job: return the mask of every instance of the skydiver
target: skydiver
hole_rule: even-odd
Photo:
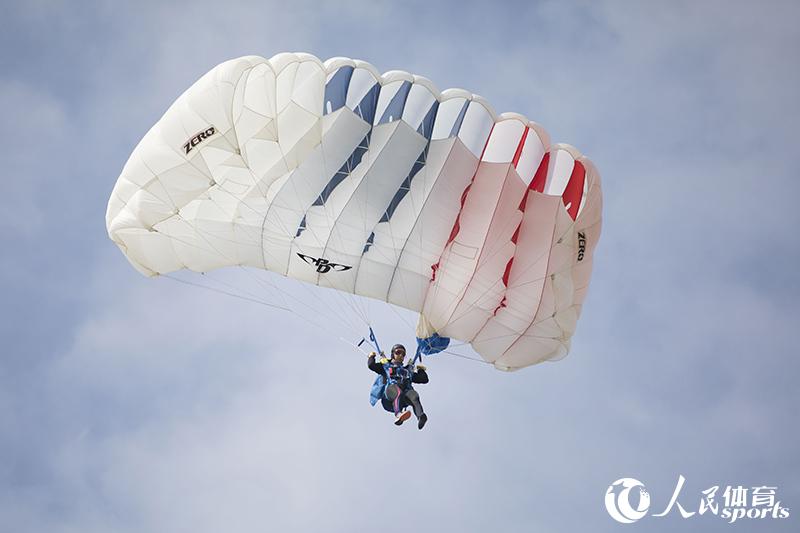
[[[412,388],[412,383],[423,384],[428,383],[429,379],[424,365],[404,364],[406,353],[405,346],[396,343],[391,349],[391,359],[383,358],[377,362],[375,352],[371,353],[368,360],[368,368],[380,376],[373,387],[373,398],[378,395],[385,410],[395,413],[395,425],[400,425],[412,415],[406,408],[411,406],[418,421],[418,429],[422,429],[425,425],[428,418],[423,410],[418,393]]]

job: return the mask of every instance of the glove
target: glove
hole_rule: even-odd
[[[417,364],[416,367],[416,369],[424,371],[427,369],[425,365],[421,364]]]
[[[369,354],[369,357],[376,357],[377,355],[378,354],[374,351]]]

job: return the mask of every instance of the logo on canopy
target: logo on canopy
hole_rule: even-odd
[[[352,268],[352,266],[343,265],[330,262],[326,259],[322,258],[314,258],[310,256],[299,253],[296,254],[307,263],[316,266],[316,271],[319,273],[326,273],[332,270],[340,272],[348,270]]]
[[[217,132],[214,126],[209,126],[207,129],[195,135],[184,144],[183,147],[185,155],[188,155],[192,149],[206,139],[212,136]]]
[[[583,260],[586,248],[586,236],[584,232],[578,232],[578,246],[579,246],[577,259],[579,262]]]

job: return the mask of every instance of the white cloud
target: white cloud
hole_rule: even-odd
[[[9,234],[19,233],[25,235],[35,234],[42,226],[44,215],[41,199],[49,193],[46,184],[58,172],[47,155],[63,153],[62,143],[71,136],[63,103],[47,90],[19,80],[0,80],[0,100],[6,104],[5,123],[0,139],[0,155],[4,168],[4,185],[0,205],[0,228]]]

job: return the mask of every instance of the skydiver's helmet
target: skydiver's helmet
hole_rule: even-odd
[[[406,351],[405,347],[401,344],[396,344],[392,346],[391,353],[391,357],[393,360],[397,354],[398,356],[397,352],[402,351],[403,360],[404,359],[406,355]]]

